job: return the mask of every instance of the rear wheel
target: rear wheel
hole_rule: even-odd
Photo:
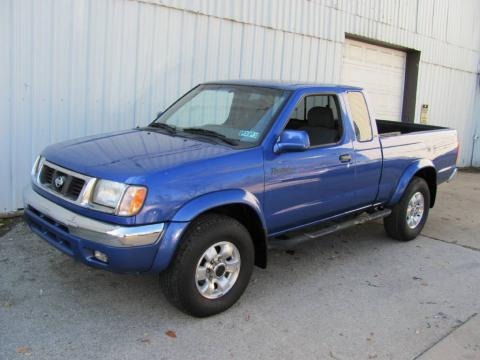
[[[423,178],[414,177],[406,189],[404,194],[399,203],[394,206],[390,215],[384,219],[384,226],[387,233],[392,238],[403,241],[407,241],[415,239],[423,228],[428,216],[430,204],[430,193],[428,185]]]
[[[163,290],[167,298],[171,303],[182,311],[197,317],[204,317],[219,313],[227,309],[237,301],[247,286],[253,270],[254,260],[254,247],[248,230],[236,220],[225,215],[213,214],[208,214],[193,222],[183,237],[176,255],[167,271],[161,274],[160,279]]]

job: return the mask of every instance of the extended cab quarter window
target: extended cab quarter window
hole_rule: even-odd
[[[356,136],[358,141],[370,141],[372,138],[372,130],[369,115],[364,96],[361,92],[348,92],[347,95],[350,111],[355,130]]]
[[[300,100],[290,117],[286,129],[306,131],[309,137],[311,146],[317,146],[336,143],[340,140],[342,134],[342,130],[337,99],[335,95],[309,95]]]

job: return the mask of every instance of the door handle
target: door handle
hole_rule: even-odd
[[[343,154],[339,156],[339,158],[340,162],[344,163],[351,162],[352,158],[351,154]]]

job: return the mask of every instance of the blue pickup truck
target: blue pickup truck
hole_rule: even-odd
[[[254,81],[224,81],[200,84],[174,103],[147,126],[64,142],[47,147],[36,160],[32,170],[32,184],[24,192],[25,216],[33,232],[61,251],[93,267],[118,272],[151,272],[160,274],[160,283],[170,302],[184,312],[200,317],[219,313],[234,304],[245,290],[254,266],[266,267],[268,248],[290,248],[300,243],[370,220],[383,218],[385,230],[389,236],[402,241],[412,240],[420,233],[434,204],[438,184],[454,178],[459,147],[455,130],[428,125],[375,120],[361,88],[345,86]]]

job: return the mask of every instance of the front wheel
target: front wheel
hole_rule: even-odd
[[[236,220],[228,216],[217,214],[208,214],[194,221],[184,235],[176,255],[167,271],[160,276],[162,288],[167,298],[171,303],[182,311],[194,316],[203,317],[219,313],[227,309],[237,301],[247,286],[253,270],[254,260],[254,247],[248,230]]]
[[[428,216],[430,204],[430,193],[428,185],[423,178],[414,177],[407,188],[399,203],[394,206],[390,215],[384,219],[384,228],[389,236],[397,240],[406,241],[412,240],[418,236],[423,228]]]

